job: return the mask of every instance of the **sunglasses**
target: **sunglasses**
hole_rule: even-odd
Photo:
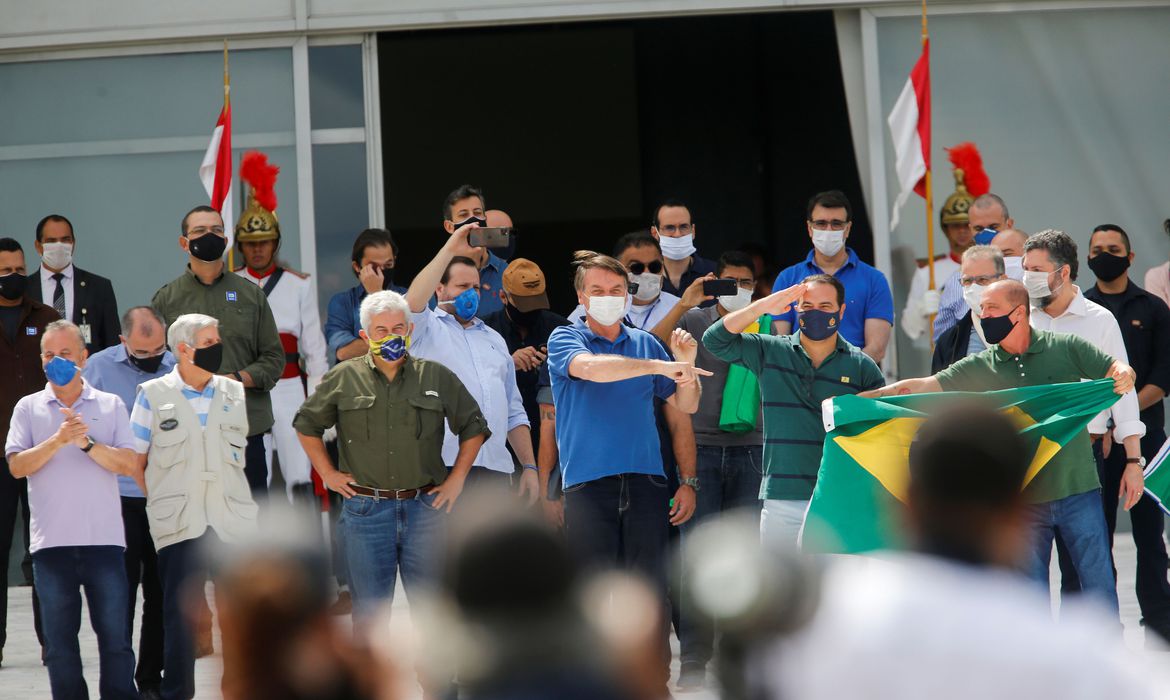
[[[655,260],[647,264],[637,261],[629,263],[627,266],[630,273],[635,275],[639,275],[648,270],[651,274],[658,274],[662,272],[663,266],[663,262]]]

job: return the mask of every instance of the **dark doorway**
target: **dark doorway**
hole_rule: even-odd
[[[441,204],[446,193],[465,182],[484,188],[488,206],[510,212],[521,235],[517,255],[533,259],[545,269],[553,308],[566,314],[575,304],[567,267],[572,251],[585,247],[608,252],[619,235],[649,226],[656,204],[669,197],[687,202],[696,221],[699,253],[711,258],[749,241],[764,245],[776,267],[803,259],[810,247],[803,225],[805,202],[817,190],[842,188],[854,203],[856,221],[850,243],[863,259],[872,260],[872,243],[850,131],[831,12],[777,12],[762,14],[474,29],[385,33],[379,39],[383,147],[388,225],[401,242],[400,275],[413,275],[442,244]]]

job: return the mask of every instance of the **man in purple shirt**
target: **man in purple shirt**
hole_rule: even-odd
[[[100,652],[100,698],[138,699],[133,677],[134,659],[127,627],[127,583],[123,552],[125,546],[117,474],[141,477],[134,452],[128,412],[118,396],[97,390],[83,381],[80,369],[88,358],[81,330],[74,323],[59,320],[49,324],[41,337],[42,365],[49,381],[44,390],[24,397],[15,406],[4,450],[13,477],[27,478],[31,518],[30,540],[35,582],[40,596],[51,691],[54,698],[88,698],[88,691],[82,672],[78,640],[81,617],[81,590],[83,586]]]

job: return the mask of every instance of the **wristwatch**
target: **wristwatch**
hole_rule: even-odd
[[[87,453],[91,451],[96,443],[93,438],[87,435],[86,438],[87,443],[85,447],[80,448],[82,452]]]
[[[680,486],[690,486],[696,493],[700,490],[699,481],[698,477],[688,477],[680,481]]]
[[[1143,470],[1147,465],[1147,460],[1143,457],[1136,458],[1127,458],[1126,461],[1127,464],[1135,464],[1139,465]]]

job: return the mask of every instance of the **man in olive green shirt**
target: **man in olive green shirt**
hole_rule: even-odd
[[[188,268],[181,276],[157,290],[151,304],[168,323],[187,313],[200,313],[217,318],[223,346],[222,361],[214,373],[232,377],[244,385],[249,434],[245,454],[245,473],[254,498],[258,499],[267,493],[269,477],[263,437],[272,427],[273,417],[269,393],[281,376],[285,365],[285,357],[274,318],[264,293],[260,288],[226,269],[222,256],[226,247],[226,238],[221,215],[209,206],[198,206],[185,216],[181,224],[180,248],[189,256]]]
[[[406,298],[396,292],[384,291],[368,295],[360,306],[361,337],[370,344],[370,353],[341,362],[331,369],[297,413],[293,423],[307,455],[324,483],[346,499],[339,522],[356,617],[363,619],[380,602],[392,598],[399,568],[408,593],[432,577],[436,543],[445,524],[445,515],[458,498],[476,455],[491,432],[478,404],[453,372],[439,364],[407,355],[413,326]],[[449,475],[441,453],[446,432],[444,418],[459,441],[459,450]],[[340,470],[332,464],[321,437],[332,426],[337,426]]]
[[[990,391],[1017,387],[1073,382],[1089,379],[1113,378],[1118,395],[1133,390],[1135,374],[1128,365],[1107,355],[1079,336],[1031,329],[1029,322],[1029,298],[1022,283],[1007,279],[988,286],[981,302],[980,322],[990,348],[964,358],[932,377],[904,380],[862,396],[880,396],[945,391]],[[1108,537],[1100,497],[1100,486],[1087,432],[1076,436],[1058,452],[1024,490],[1025,499],[1030,503],[1032,539],[1022,557],[1027,573],[1039,583],[1047,585],[1053,539],[1057,532],[1066,544],[1081,581],[1083,591],[1096,596],[1115,611],[1119,610]]]

